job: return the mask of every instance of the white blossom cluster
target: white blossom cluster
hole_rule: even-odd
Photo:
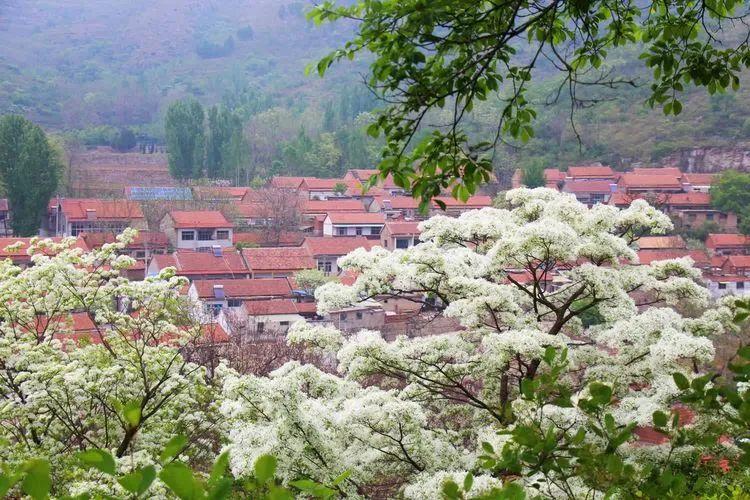
[[[668,411],[677,393],[671,374],[678,371],[692,379],[694,367],[709,363],[715,354],[711,338],[730,329],[732,315],[728,302],[707,310],[708,296],[689,258],[639,265],[634,247],[641,235],[667,233],[672,227],[667,216],[640,200],[623,210],[601,204],[589,209],[570,195],[546,189],[519,189],[506,193],[507,209],[484,208],[454,218],[439,216],[421,223],[422,243],[404,250],[360,249],[339,260],[339,265],[358,277],[352,286],[328,282],[315,292],[321,314],[372,298],[395,297],[421,301],[459,323],[464,330],[454,333],[387,342],[378,332],[364,331],[347,337],[330,327],[294,324],[289,341],[336,354],[340,378],[298,365],[287,365],[268,379],[234,375],[227,378],[221,411],[231,422],[230,440],[236,455],[232,464],[236,474],[250,471],[254,458],[267,451],[278,455],[288,478],[303,472],[323,481],[346,469],[354,470],[352,493],[360,483],[400,476],[406,498],[433,497],[448,477],[458,481],[476,464],[480,443],[502,428],[539,419],[572,429],[586,421],[579,409],[546,405],[542,411],[519,397],[519,382],[546,369],[539,361],[549,347],[568,351],[569,370],[562,382],[569,385],[575,402],[586,396],[587,383],[597,381],[614,386],[614,416],[619,423],[650,424],[654,410]],[[674,304],[706,312],[688,319],[671,308]],[[499,486],[492,478],[475,482],[475,488]]]

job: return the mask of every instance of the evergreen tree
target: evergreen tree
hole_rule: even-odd
[[[18,115],[8,115],[0,118],[0,174],[6,191],[10,209],[12,213],[11,226],[16,236],[33,236],[38,232],[43,214],[47,208],[50,199],[58,186],[62,167],[59,156],[49,142],[43,130],[38,126]]]
[[[202,106],[196,101],[191,99],[178,101],[171,104],[167,112],[165,122],[165,130],[170,173],[174,177],[179,179],[198,178],[202,173],[204,148],[204,112]]]
[[[522,179],[523,185],[530,188],[541,187],[545,185],[544,172],[544,163],[539,159],[533,159],[522,168]]]

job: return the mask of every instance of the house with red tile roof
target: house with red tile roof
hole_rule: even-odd
[[[750,277],[745,275],[709,274],[704,274],[703,277],[707,285],[711,297],[715,299],[728,295],[741,296],[747,295],[750,291]]]
[[[735,275],[750,276],[750,255],[731,255],[726,257],[721,269],[724,274],[729,275]]]
[[[566,173],[566,179],[577,180],[594,180],[614,182],[617,178],[617,174],[611,167],[599,164],[597,165],[569,166]]]
[[[337,275],[341,272],[336,261],[341,257],[359,248],[363,248],[368,250],[377,245],[377,241],[370,240],[362,236],[355,236],[353,237],[339,237],[335,238],[325,237],[307,237],[302,245],[308,249],[308,251],[315,261],[317,269],[324,272],[327,275]]]
[[[679,168],[675,167],[635,167],[631,172],[637,175],[666,175],[674,177],[679,179],[683,177],[683,172]]]
[[[708,222],[714,222],[726,232],[732,232],[737,230],[737,218],[735,213],[725,213],[715,209],[711,205],[710,193],[700,192],[681,192],[625,193],[619,190],[610,197],[609,204],[622,208],[626,208],[636,199],[644,199],[654,206],[678,219],[685,228],[699,228]]]
[[[578,201],[590,207],[598,203],[604,204],[608,202],[614,190],[616,190],[616,184],[608,180],[571,180],[564,181],[561,191],[573,194]]]
[[[686,190],[704,192],[709,192],[711,186],[716,178],[716,174],[706,173],[684,173],[682,179]]]
[[[253,278],[262,278],[285,277],[293,276],[297,272],[306,269],[316,269],[316,264],[309,250],[305,245],[300,247],[279,247],[257,248],[246,248],[242,249],[242,255]]]
[[[346,181],[342,179],[331,179],[305,178],[299,186],[299,190],[303,195],[311,200],[325,200],[329,198],[333,198],[338,197],[344,194],[348,188],[359,183],[359,181]],[[345,188],[343,193],[338,192],[337,189],[342,184]]]
[[[308,177],[294,176],[273,176],[270,182],[270,186],[274,188],[280,189],[291,190],[298,190],[302,182]]]
[[[387,221],[381,234],[380,243],[382,247],[390,250],[401,249],[405,249],[413,246],[419,243],[420,238],[419,221],[396,220],[392,221]]]
[[[373,198],[368,208],[370,212],[379,212],[385,214],[387,219],[420,218],[426,218],[426,215],[419,212],[419,202],[414,198],[410,196],[379,196]]]
[[[239,279],[251,277],[251,272],[241,254],[231,248],[219,250],[215,252],[201,252],[190,250],[181,250],[165,255],[155,255],[149,264],[146,272],[147,276],[156,276],[163,268],[174,267],[178,275],[187,277],[190,281],[210,279]]]
[[[304,200],[300,205],[300,211],[304,217],[324,216],[329,213],[336,212],[366,212],[365,208],[361,200],[346,198],[331,198],[323,200]]]
[[[545,186],[552,189],[560,190],[566,178],[566,174],[558,169],[554,168],[544,169],[544,174]]]
[[[162,232],[150,231],[139,231],[134,240],[127,244],[122,254],[128,255],[138,260],[149,261],[154,254],[164,254],[168,252],[169,245],[169,241],[166,235]],[[83,233],[81,237],[89,249],[95,249],[100,248],[106,244],[116,242],[116,235],[109,233]]]
[[[48,206],[47,233],[54,236],[77,236],[84,233],[109,232],[113,234],[118,234],[128,227],[147,230],[147,223],[139,204],[135,201],[120,199],[88,199],[56,198],[51,200]]]
[[[642,237],[637,240],[636,244],[640,250],[683,250],[687,249],[687,245],[684,239],[678,235],[672,235],[670,236],[648,236]]]
[[[682,183],[679,176],[668,174],[663,175],[627,172],[621,175],[618,185],[618,190],[628,194],[645,193],[679,193],[684,191]]]
[[[266,279],[225,279],[192,281],[187,294],[191,301],[196,307],[196,311],[202,317],[215,317],[223,310],[240,308],[246,300],[290,299],[294,297],[289,281],[285,278],[270,278]]]
[[[269,217],[269,211],[263,203],[259,202],[243,202],[232,205],[229,209],[234,222],[239,226],[256,227],[263,227],[273,224],[273,219]]]
[[[644,249],[637,252],[638,260],[641,265],[648,265],[656,261],[676,259],[686,257],[690,257],[694,262],[695,267],[703,269],[709,268],[711,264],[710,257],[706,253],[700,250],[674,249]]]
[[[194,199],[203,201],[214,202],[241,202],[247,195],[251,188],[247,187],[215,186],[195,186],[192,188]]]
[[[293,323],[304,319],[295,301],[288,299],[276,299],[272,300],[261,300],[244,302],[242,307],[237,310],[234,316],[234,323],[241,325],[240,330],[246,335],[281,335],[285,334]]]
[[[750,255],[750,236],[733,233],[710,233],[707,238],[705,243],[707,249],[717,256],[736,255]]]
[[[341,213],[336,212],[327,214],[323,224],[323,236],[343,237],[348,236],[363,236],[375,239],[379,237],[385,222],[385,216],[381,213]]]
[[[300,246],[305,238],[306,234],[300,231],[283,231],[271,234],[267,231],[261,230],[253,230],[245,232],[233,231],[233,244],[236,246],[244,246],[248,247],[255,246],[259,247],[278,246],[286,247],[291,246]]]
[[[232,237],[233,229],[232,225],[220,211],[207,210],[203,211],[187,211],[173,210],[164,215],[160,223],[160,230],[167,235],[171,245],[175,248],[205,251],[211,251],[216,247],[220,248],[232,246]]]
[[[10,237],[0,238],[0,259],[10,259],[14,265],[25,268],[31,265],[31,257],[28,253],[29,246],[32,238]],[[73,248],[79,248],[85,251],[90,250],[81,236],[79,236],[73,246]],[[49,239],[54,243],[59,243],[64,239],[60,237],[55,237],[51,238],[40,238],[43,240]]]
[[[465,203],[450,196],[440,196],[433,198],[433,206],[430,215],[442,215],[457,216],[467,211],[479,209],[492,206],[492,197],[484,195],[476,195],[470,197]],[[445,204],[445,210],[437,203],[439,201]]]
[[[367,182],[372,176],[380,174],[377,169],[351,169],[346,172],[343,178],[344,181],[358,181],[363,184]],[[405,190],[395,184],[392,175],[388,175],[384,180],[379,180],[376,186],[384,190],[390,195],[395,195],[404,194]]]

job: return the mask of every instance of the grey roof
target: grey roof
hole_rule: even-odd
[[[140,201],[159,200],[193,200],[192,190],[187,187],[130,187],[127,191],[127,197],[132,200]]]

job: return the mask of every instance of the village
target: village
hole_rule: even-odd
[[[448,196],[436,200],[428,213],[420,212],[417,201],[390,179],[366,191],[363,186],[376,170],[350,170],[340,179],[277,176],[261,187],[194,186],[190,187],[126,187],[121,198],[95,199],[52,198],[40,236],[53,238],[76,237],[76,246],[89,251],[111,242],[128,226],[140,231],[125,251],[138,262],[126,272],[129,279],[142,280],[171,266],[191,283],[183,292],[194,320],[204,325],[212,344],[234,341],[279,341],[297,320],[330,325],[349,333],[365,328],[381,331],[386,338],[444,333],[460,329],[458,322],[432,314],[419,298],[376,296],[354,307],[318,315],[314,294],[316,286],[330,280],[352,283],[356,277],[340,270],[336,261],[359,247],[368,250],[378,246],[391,251],[409,248],[420,241],[419,222],[435,215],[457,217],[465,212],[493,206],[492,186],[463,202]],[[566,171],[547,168],[544,173],[546,187],[571,194],[588,207],[601,202],[623,208],[641,197],[669,215],[682,228],[698,227],[712,220],[721,231],[709,234],[702,249],[697,247],[678,234],[646,236],[636,242],[640,264],[689,256],[701,272],[713,299],[729,294],[744,295],[750,288],[750,238],[737,233],[737,215],[712,209],[709,191],[714,174],[683,173],[677,168],[636,168],[625,173],[599,164],[569,167]],[[31,262],[25,250],[30,238],[14,238],[7,228],[11,217],[6,202],[0,201],[0,218],[4,232],[0,255],[23,267]],[[75,322],[76,337],[93,333],[94,324],[83,313]],[[520,170],[514,175],[512,187],[521,187]],[[546,287],[556,287],[557,277],[550,277]],[[22,247],[6,248],[20,240]]]

